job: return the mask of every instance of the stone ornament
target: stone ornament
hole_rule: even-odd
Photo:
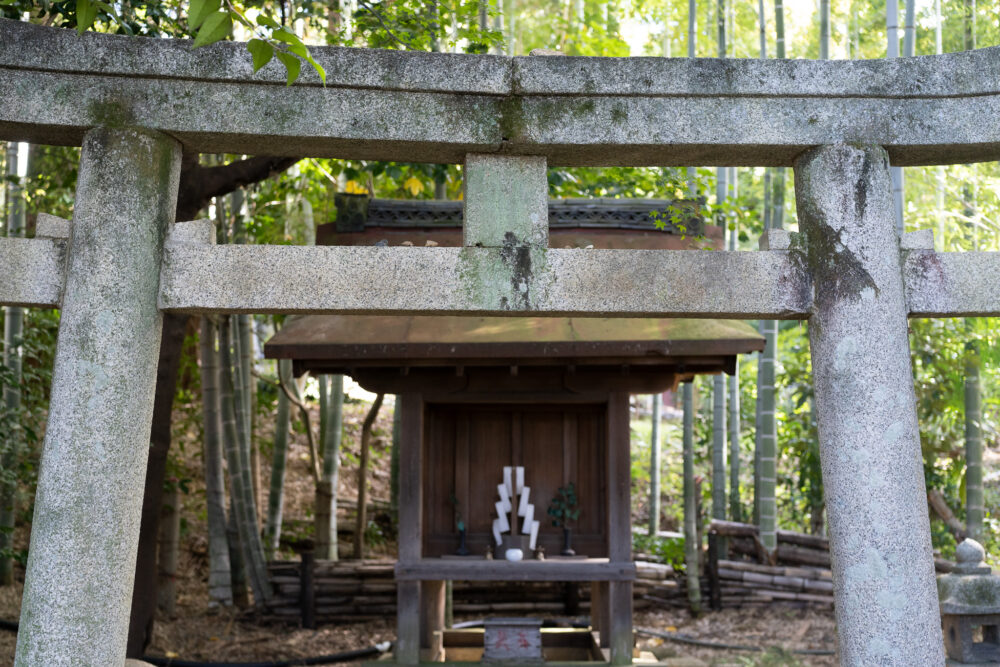
[[[956,566],[953,572],[938,576],[938,589],[946,655],[953,664],[1000,664],[1000,577],[993,575],[991,568],[985,562],[985,551],[981,544],[971,539],[965,539],[956,549]],[[982,639],[977,642],[974,632],[977,627],[982,629]]]

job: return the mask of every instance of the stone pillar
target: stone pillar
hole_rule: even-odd
[[[464,164],[463,228],[464,245],[496,248],[519,247],[546,248],[548,244],[548,187],[545,158],[534,156],[512,156],[485,154],[468,154]]]
[[[548,188],[545,157],[467,154],[464,167],[463,228],[463,249],[460,259],[459,273],[471,300],[482,308],[523,311],[532,310],[542,298],[546,288],[548,233]]]
[[[174,218],[180,168],[180,144],[166,136],[142,130],[98,128],[87,132],[83,144],[46,433],[38,481],[16,657],[16,665],[119,665],[124,664],[161,330],[157,299],[162,249],[167,226]]]
[[[851,666],[884,665],[943,665],[944,658],[907,332],[907,314],[901,274],[899,240],[895,230],[888,157],[881,147],[834,145],[809,150],[795,161],[795,185],[800,226],[806,236],[806,259],[814,281],[815,305],[809,328],[822,469],[830,535],[840,664]]]

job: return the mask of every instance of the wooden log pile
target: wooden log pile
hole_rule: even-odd
[[[729,538],[729,553],[751,557],[761,564],[793,566],[805,566],[830,569],[829,540],[824,537],[782,530],[777,530],[777,547],[774,553],[769,555],[760,540],[757,527],[753,525],[727,521],[713,520],[709,527],[709,533],[722,537]]]
[[[832,608],[833,602],[832,574],[829,569],[813,567],[770,566],[744,561],[723,560],[719,559],[717,573],[722,607],[738,607],[785,602],[798,602]]]
[[[740,607],[779,603],[800,606],[817,606],[829,608],[833,606],[833,590],[828,538],[782,530],[777,531],[777,547],[770,554],[760,541],[757,526],[727,521],[713,520],[709,527],[710,543],[726,539],[729,554],[716,554],[710,548],[710,558],[706,568],[708,577],[708,600],[713,608]],[[731,560],[728,556],[745,556],[748,560]]]
[[[312,573],[315,617],[318,623],[362,620],[394,615],[396,610],[396,584],[394,580],[394,561],[316,561]],[[453,582],[453,610],[457,614],[581,613],[588,613],[590,608],[590,586],[574,583],[550,582],[457,582]],[[269,571],[274,597],[265,611],[265,616],[276,621],[299,623],[303,617],[301,563],[292,561],[269,563]],[[672,568],[666,565],[638,562],[637,579],[634,586],[635,608],[640,609],[677,594]]]
[[[312,574],[315,605],[315,615],[318,622],[370,618],[395,614],[395,600],[394,561],[316,561]],[[274,595],[265,614],[278,620],[298,622],[302,616],[301,579],[301,563],[292,561],[282,561],[269,563],[269,573]]]
[[[714,589],[722,607],[787,602],[805,603],[810,605],[833,606],[833,593],[829,539],[824,537],[782,530],[777,530],[777,547],[770,555],[760,542],[757,526],[727,521],[712,520],[708,534],[727,539],[730,557],[743,556],[752,560],[728,560],[720,556],[716,563],[709,562],[707,567],[709,600]],[[935,566],[938,572],[949,572],[954,564],[935,558]]]
[[[829,545],[827,538],[788,531],[777,531],[777,548],[770,555],[762,546],[755,525],[713,520],[708,530],[711,539],[726,538],[729,553],[708,558],[701,578],[702,598],[706,607],[714,600],[718,608],[779,604],[799,607],[806,606],[832,607],[833,593]],[[396,610],[396,584],[394,580],[394,561],[316,561],[312,572],[315,619],[319,623],[369,619],[394,615]],[[457,582],[453,582],[453,609],[456,614],[508,615],[527,614],[587,614],[590,608],[590,588],[587,584],[554,582]],[[688,604],[685,577],[675,577],[671,566],[637,560],[637,578],[633,587],[635,610],[651,607],[685,608]],[[298,561],[271,562],[269,571],[275,595],[264,615],[274,620],[298,624],[303,619],[302,568]],[[936,559],[937,571],[948,571],[954,564]]]

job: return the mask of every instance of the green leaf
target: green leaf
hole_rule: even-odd
[[[300,38],[286,28],[279,28],[281,29],[274,30],[271,35],[273,39],[292,45],[302,45],[302,42]]]
[[[268,42],[256,38],[250,40],[246,45],[252,56],[254,72],[255,73],[265,66],[272,58],[274,54],[274,47]]]
[[[313,68],[317,73],[321,80],[325,87],[326,81],[326,73],[324,68],[311,57],[311,55],[307,55],[306,60]]]
[[[282,26],[270,16],[263,14],[261,14],[257,19],[258,26],[259,25],[278,30],[282,29]]]
[[[193,43],[192,48],[197,48],[208,45],[223,39],[230,34],[232,27],[232,18],[228,12],[217,12],[208,16],[204,21]]]
[[[310,57],[309,52],[303,44],[299,43],[300,44],[288,44],[288,51],[304,60],[308,60]]]
[[[287,85],[290,86],[296,80],[299,74],[301,66],[301,61],[292,54],[281,51],[276,51],[275,54],[278,58],[285,66],[287,73]]]
[[[219,10],[221,6],[221,0],[191,0],[189,8],[188,21],[189,28],[193,30],[197,29],[208,17]]]
[[[77,11],[77,32],[81,34],[90,28],[96,19],[98,11],[98,6],[90,0],[78,0],[76,9]]]
[[[133,34],[131,29],[126,22],[124,22],[117,12],[114,7],[106,2],[96,0],[94,4],[95,4],[113,18],[115,22],[129,34]]]

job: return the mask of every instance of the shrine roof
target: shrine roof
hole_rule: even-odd
[[[450,360],[551,359],[620,359],[624,361],[666,361],[672,357],[727,356],[764,350],[764,339],[749,323],[733,320],[696,319],[526,317],[409,316],[311,315],[292,319],[264,345],[265,357],[334,361],[346,364],[363,363],[385,364],[409,360],[439,360],[447,364]]]

